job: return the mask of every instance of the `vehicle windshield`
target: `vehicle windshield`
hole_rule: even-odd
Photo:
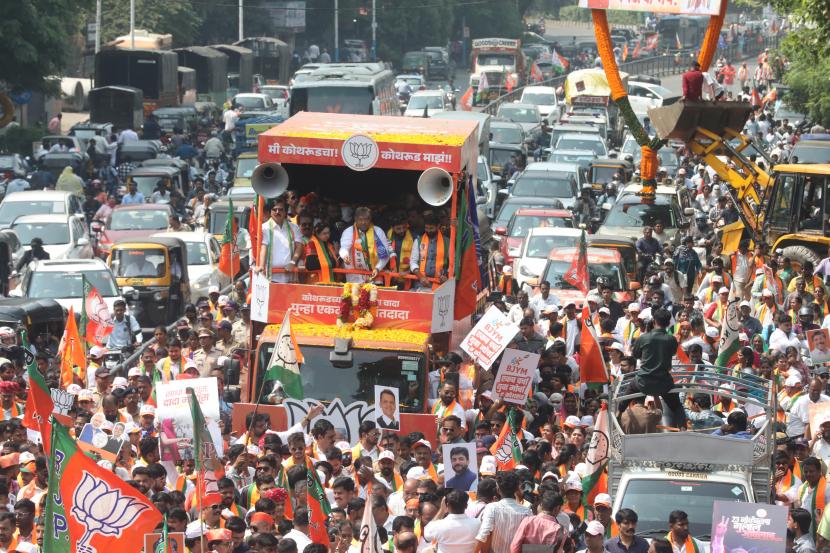
[[[547,258],[553,248],[568,247],[575,247],[578,237],[573,236],[533,235],[529,237],[526,250],[524,257],[535,258]]]
[[[144,196],[145,200],[149,200],[152,195],[156,190],[159,184],[164,182],[164,177],[157,175],[133,175],[128,178],[137,184],[137,190]]]
[[[188,265],[206,265],[210,264],[210,259],[208,253],[207,245],[203,242],[191,242],[186,242],[187,260]]]
[[[262,93],[267,95],[273,99],[288,99],[288,91],[286,88],[262,87],[261,90]]]
[[[410,52],[405,54],[402,60],[402,67],[413,67],[420,66],[424,64],[426,60],[426,55],[421,52]]]
[[[664,148],[657,151],[661,166],[662,165],[668,167],[676,167],[678,164],[678,158],[677,154],[674,149],[668,148]]]
[[[328,86],[324,87],[294,88],[291,95],[291,115],[301,111],[328,113],[337,113],[371,115],[373,95],[371,87],[337,86]]]
[[[675,214],[668,203],[648,205],[637,203],[618,202],[611,209],[604,223],[605,226],[612,227],[636,227],[653,226],[658,221],[662,223],[665,228],[676,228]]]
[[[609,262],[599,263],[591,262],[589,265],[589,288],[595,288],[597,278],[601,276],[606,277],[615,291],[620,291],[624,289],[623,270],[621,263]],[[568,271],[572,265],[571,261],[560,260],[551,260],[546,267],[544,279],[548,281],[553,289],[572,290],[578,290],[576,287],[562,278]]]
[[[499,110],[497,116],[517,123],[538,123],[540,119],[538,110],[524,107],[502,106]]]
[[[611,167],[593,166],[591,169],[591,184],[605,184],[612,181],[615,174],[621,174],[621,169],[618,167]]]
[[[490,167],[503,167],[510,159],[513,154],[518,153],[514,150],[508,150],[490,148],[489,152],[490,156]]]
[[[352,349],[353,361],[349,366],[335,366],[330,359],[332,347],[301,345],[304,363],[300,370],[304,395],[327,403],[338,397],[346,405],[358,401],[374,404],[374,391],[376,385],[399,388],[400,411],[404,413],[423,412],[422,400],[424,392],[422,384],[426,379],[426,360],[423,353]],[[267,381],[263,384],[264,372],[262,368],[268,365],[275,346],[271,343],[262,345],[259,351],[257,379],[257,386],[264,395],[273,391],[273,382]],[[313,370],[306,369],[313,366]]]
[[[441,97],[436,95],[425,95],[417,96],[411,96],[407,109],[408,110],[414,110],[423,109],[426,107],[432,109],[442,109],[443,106]]]
[[[227,205],[220,209],[212,209],[209,216],[208,232],[215,235],[219,235],[224,234],[227,220]],[[242,218],[243,213],[237,210],[233,217],[236,219],[237,228],[246,228]]]
[[[168,210],[140,209],[128,209],[124,210],[116,210],[112,213],[111,218],[108,228],[113,231],[128,230],[162,230],[167,228],[168,224]]]
[[[524,103],[530,103],[536,105],[556,105],[556,95],[553,93],[525,93],[520,100]]]
[[[793,150],[793,157],[797,157],[800,164],[807,163],[830,163],[830,141],[826,146],[801,145],[797,144]]]
[[[165,255],[164,250],[157,248],[117,248],[112,253],[111,268],[116,277],[142,277],[157,278],[165,275],[166,271]]]
[[[245,96],[243,97],[235,97],[233,101],[235,105],[241,106],[246,109],[263,109],[267,107],[265,99],[260,97],[252,96]]]
[[[30,244],[33,238],[41,238],[44,245],[61,245],[69,243],[69,227],[67,223],[50,222],[48,223],[29,222],[25,223],[19,223],[12,225],[12,229],[14,230],[22,244]]]
[[[515,64],[515,58],[513,54],[483,53],[478,55],[477,60],[477,64],[480,66],[511,66]]]
[[[582,153],[576,153],[565,151],[561,152],[554,152],[547,161],[561,163],[574,163],[583,166],[587,166],[587,163],[593,160],[596,156],[593,154],[588,152]]]
[[[238,158],[237,161],[236,173],[235,173],[237,177],[250,178],[254,170],[258,164],[258,158]]]
[[[551,174],[550,176],[534,175],[524,175],[519,177],[516,181],[511,192],[513,196],[531,196],[565,198],[573,198],[576,194],[575,184],[571,178],[558,174]]]
[[[579,138],[561,137],[555,146],[555,150],[591,150],[598,156],[605,156],[608,154],[604,144],[599,140],[595,140]]]
[[[527,235],[531,229],[542,227],[567,228],[573,228],[572,218],[568,217],[561,217],[521,215],[515,215],[510,222],[508,232],[508,236],[513,237],[523,237]]]
[[[510,220],[513,217],[517,210],[524,208],[544,208],[545,206],[536,204],[535,206],[531,198],[521,198],[520,201],[512,202],[505,202],[502,206],[493,224],[500,227],[507,227]],[[521,202],[532,202],[530,203],[519,203]],[[547,207],[550,208],[549,204]]]
[[[27,298],[79,298],[84,297],[83,284],[83,276],[104,297],[115,297],[119,295],[117,286],[110,272],[106,270],[97,270],[93,271],[63,272],[39,271],[34,271],[28,285]]]
[[[523,140],[523,132],[521,128],[497,127],[491,127],[492,141],[495,142],[505,144],[522,144]]]
[[[688,514],[690,535],[695,536],[710,536],[712,529],[711,521],[714,501],[718,500],[734,502],[748,502],[745,486],[739,484],[701,480],[661,480],[631,479],[625,488],[620,507],[633,509],[638,515],[637,531],[660,530],[661,533],[649,537],[661,537],[667,531],[666,506],[670,505],[672,509],[679,509]]]
[[[4,201],[0,206],[0,225],[7,226],[19,217],[26,215],[53,214],[61,214],[66,213],[66,204],[62,201]]]

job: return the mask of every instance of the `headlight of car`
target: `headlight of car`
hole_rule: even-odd
[[[161,292],[155,292],[153,295],[153,297],[154,301],[159,302],[161,302],[164,298],[164,297]]]

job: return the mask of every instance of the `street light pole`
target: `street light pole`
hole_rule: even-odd
[[[376,31],[377,27],[376,14],[376,0],[372,0],[372,24],[371,22],[372,30],[372,35],[371,58],[372,61],[376,61]]]
[[[97,0],[96,5],[96,21],[95,44],[95,51],[96,55],[100,50],[101,42],[101,18],[102,4],[102,0]]]
[[[130,35],[131,49],[135,49],[135,0],[130,0]]]
[[[243,19],[244,17],[243,4],[244,0],[239,0],[238,5],[238,40],[241,41],[244,39],[244,23]]]
[[[334,0],[334,46],[335,62],[339,62],[339,4],[338,0]]]

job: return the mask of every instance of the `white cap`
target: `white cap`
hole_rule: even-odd
[[[796,375],[789,375],[785,380],[784,385],[787,387],[792,387],[801,386],[802,382],[800,376]]]
[[[421,480],[419,479],[429,478],[429,475],[424,468],[419,465],[411,468],[409,470],[406,474],[406,478],[408,479]]]
[[[750,307],[751,309],[751,303],[748,301],[744,300],[740,302],[739,307]]]
[[[583,491],[583,486],[580,478],[577,475],[573,474],[567,478],[565,485],[565,491],[577,490],[578,491]]]
[[[496,466],[496,461],[494,456],[489,455],[483,457],[479,469],[479,474],[484,475],[495,475],[497,471]]]
[[[187,359],[184,364],[184,370],[186,370],[190,368],[194,368],[198,370],[198,364],[192,359]]]
[[[79,394],[82,389],[78,384],[73,383],[68,386],[67,385],[66,391],[70,394],[76,396]]]
[[[103,357],[108,352],[105,348],[98,346],[92,346],[89,350],[88,356],[95,358]]]
[[[713,277],[711,278],[712,282],[723,282],[723,280],[722,276],[721,276],[717,274],[711,276]]]
[[[594,500],[594,506],[599,505],[604,505],[610,507],[612,506],[612,499],[610,495],[606,493],[598,493]]]
[[[156,412],[156,410],[154,406],[147,404],[143,405],[142,405],[139,412],[139,416],[141,416],[150,415],[155,416]]]
[[[30,452],[24,452],[20,454],[19,459],[19,465],[24,465],[29,462],[35,461],[36,459],[35,455]]]
[[[580,422],[581,426],[585,427],[589,427],[593,426],[594,422],[594,420],[593,416],[589,415],[585,415],[581,417]]]
[[[680,168],[677,174],[680,175],[685,175],[686,173],[686,172],[685,168]]]
[[[706,337],[707,336],[711,338],[717,338],[721,335],[720,334],[719,330],[715,327],[707,326],[705,330]]]
[[[623,346],[618,342],[614,342],[609,346],[608,350],[615,350],[621,352],[625,351],[624,350]]]
[[[774,297],[774,295],[772,291],[768,289],[764,289],[761,293],[761,296],[764,297]]]
[[[586,301],[596,303],[600,303],[602,299],[598,296],[594,294],[589,294],[586,299]]]
[[[554,473],[555,472],[547,471],[542,477],[540,481],[543,481],[548,478],[553,478],[558,482],[560,478],[558,474]]]
[[[503,268],[503,274],[508,275],[512,275],[513,271],[511,266],[507,265],[506,264]]]
[[[586,533],[595,536],[602,536],[605,534],[605,530],[604,526],[600,522],[596,520],[591,520],[593,521],[588,522],[586,529]]]
[[[637,302],[631,302],[628,306],[628,310],[631,311],[640,311],[641,307],[639,303]]]
[[[420,439],[413,444],[411,448],[413,450],[417,449],[416,448],[424,446],[431,450],[432,450],[432,448],[431,444],[428,440],[424,439]]]
[[[246,448],[246,453],[254,456],[257,457],[261,454],[261,450],[257,445],[253,444],[248,444]]]
[[[718,295],[719,294],[729,293],[729,289],[725,287],[722,286],[718,291]]]
[[[748,342],[749,340],[749,338],[746,333],[742,332],[740,332],[738,336],[739,341]]]
[[[573,415],[569,415],[566,419],[564,423],[564,426],[572,428],[580,427],[581,426],[581,422],[579,417]]]
[[[551,394],[549,398],[550,402],[555,403],[560,403],[564,400],[563,394],[556,392],[555,392]]]
[[[226,305],[229,303],[230,299],[227,295],[220,295],[218,299],[217,300],[217,305],[222,306]]]
[[[200,519],[195,521],[191,522],[186,526],[185,533],[185,537],[188,539],[194,539],[199,538],[206,532],[207,528]]]
[[[610,309],[607,307],[602,307],[597,311],[600,313],[604,313],[610,316]]]
[[[341,450],[341,452],[346,452],[344,451],[350,450],[350,445],[348,442],[344,441],[340,441],[340,442],[335,443],[335,447]]]
[[[129,384],[126,378],[122,377],[116,377],[113,381],[112,387],[113,389],[122,388],[126,388]]]
[[[378,462],[382,460],[389,460],[393,462],[395,461],[395,457],[393,453],[391,451],[385,450],[378,455]]]
[[[130,369],[129,368],[128,374],[128,378],[137,377],[141,377],[143,373],[142,369],[137,366]]]
[[[219,293],[220,291],[219,287],[216,285],[210,285],[208,289],[208,294]]]

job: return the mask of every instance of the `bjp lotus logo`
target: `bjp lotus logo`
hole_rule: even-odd
[[[96,533],[106,536],[120,537],[123,530],[135,522],[139,515],[150,507],[146,504],[131,497],[124,496],[119,489],[110,488],[106,482],[95,478],[88,471],[83,471],[83,478],[73,495],[73,506],[70,511],[79,524],[83,525],[86,529],[82,537],[77,544],[77,551],[83,553],[97,553],[96,548],[89,544]]]
[[[356,171],[365,171],[372,168],[377,162],[379,154],[379,149],[377,144],[371,137],[359,134],[355,134],[344,141],[341,149],[341,153],[344,163],[350,168]]]

